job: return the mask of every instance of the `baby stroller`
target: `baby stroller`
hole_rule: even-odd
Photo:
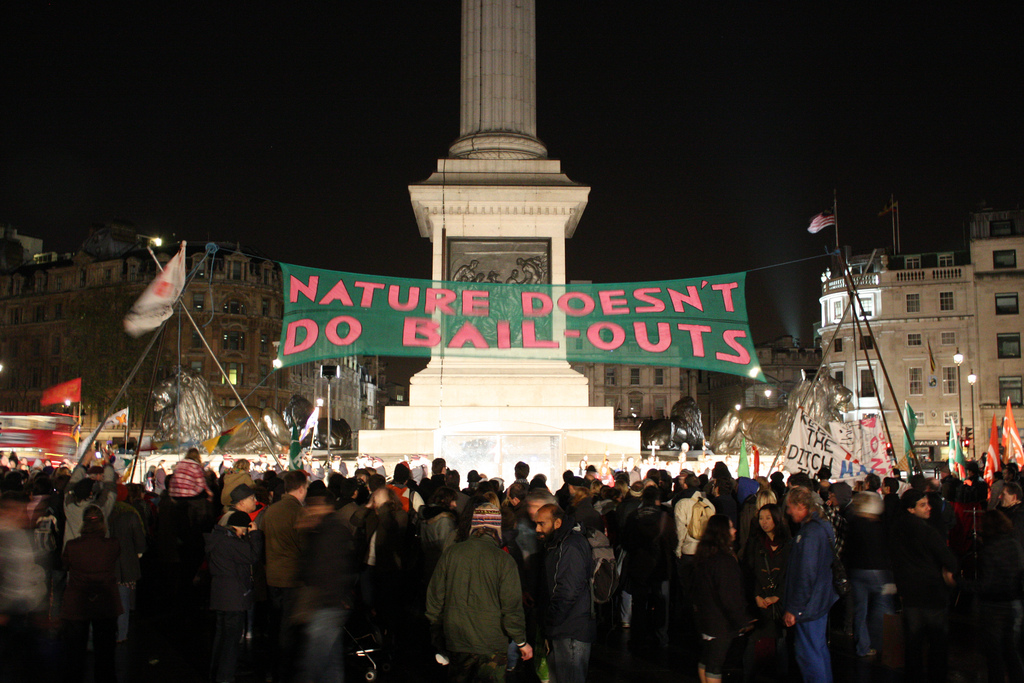
[[[383,633],[366,610],[358,609],[353,611],[344,629],[345,664],[347,669],[361,672],[363,680],[370,682],[377,681],[381,673],[387,673],[391,667],[390,654],[385,650]]]

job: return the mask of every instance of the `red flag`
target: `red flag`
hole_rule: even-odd
[[[77,378],[54,386],[44,389],[40,402],[42,406],[61,404],[68,400],[72,402],[81,402],[81,378]]]
[[[753,454],[753,471],[755,480],[760,474],[760,457],[759,450],[756,444],[751,443],[752,450]]]
[[[1024,450],[1012,411],[1009,397],[1007,397],[1006,411],[1003,424],[1003,437],[1002,441],[1004,450],[1004,457],[1007,462],[1015,461],[1019,467],[1024,468]]]
[[[990,440],[987,453],[984,473],[984,477],[990,488],[994,480],[994,473],[1001,471],[1001,463],[999,455],[999,449],[998,430],[996,417],[993,413],[990,434]]]

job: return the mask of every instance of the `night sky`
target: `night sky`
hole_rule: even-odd
[[[859,251],[891,245],[891,222],[877,216],[892,192],[900,203],[903,252],[962,249],[968,213],[980,207],[1019,208],[1024,197],[1024,60],[1021,56],[1022,3],[886,3],[879,12],[862,3],[628,3],[538,0],[538,134],[571,179],[591,186],[590,202],[567,252],[569,278],[603,282],[677,278],[752,269],[825,253],[834,233],[807,234],[808,219],[837,199],[841,241]],[[146,3],[107,8],[91,3],[76,9],[38,3],[3,10],[4,103],[0,115],[0,221],[45,241],[46,250],[75,251],[94,222],[131,221],[141,233],[197,241],[239,241],[281,261],[371,274],[429,277],[429,244],[417,234],[406,185],[426,178],[458,134],[459,2],[412,2],[288,3],[261,10],[262,3]],[[758,343],[789,332],[809,343],[817,314],[818,276],[829,262],[823,259],[756,272],[747,281],[753,336]]]

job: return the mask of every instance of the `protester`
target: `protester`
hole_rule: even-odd
[[[233,468],[224,475],[223,485],[220,500],[225,512],[229,511],[233,504],[231,496],[232,491],[237,487],[241,485],[246,485],[250,490],[256,486],[250,474],[250,461],[244,458],[240,458],[235,461]]]
[[[335,511],[331,494],[320,496],[307,495],[307,526],[302,553],[299,564],[299,609],[302,613],[297,620],[306,624],[306,639],[300,680],[304,683],[342,683],[344,679],[343,631],[354,605],[353,591],[356,581],[356,552],[354,535],[344,522],[340,513]]]
[[[826,683],[832,682],[831,658],[826,637],[828,612],[838,598],[833,588],[831,567],[834,557],[834,535],[831,525],[823,519],[823,513],[811,491],[801,486],[797,486],[788,491],[785,510],[794,523],[800,525],[792,547],[786,572],[785,594],[783,599],[784,621],[787,627],[794,627],[794,647],[797,663],[805,680]]]
[[[91,505],[83,510],[80,536],[67,542],[64,549],[64,565],[68,572],[68,584],[64,595],[61,617],[67,651],[66,664],[66,681],[81,681],[85,679],[85,665],[87,649],[91,634],[93,664],[93,680],[98,681],[115,681],[115,654],[117,619],[122,610],[117,586],[116,567],[121,546],[116,538],[108,538],[104,511],[96,505]]]
[[[883,519],[884,505],[880,496],[874,492],[859,492],[853,496],[850,519],[846,534],[845,565],[849,575],[852,591],[855,652],[858,657],[876,656],[882,645],[884,615],[894,613],[893,599],[895,590],[887,535]]]
[[[263,549],[263,532],[259,531],[246,513],[234,510],[223,525],[218,525],[205,535],[206,553],[211,580],[209,608],[215,613],[215,628],[209,674],[216,683],[230,683],[234,680],[240,643],[246,628],[247,612],[253,605],[253,566],[259,562]]]
[[[266,572],[270,608],[269,637],[276,647],[272,652],[276,655],[274,672],[278,681],[284,681],[294,658],[297,635],[289,620],[296,603],[298,583],[298,565],[301,549],[298,523],[304,512],[303,506],[308,488],[308,481],[305,471],[296,470],[286,472],[283,477],[285,493],[281,500],[269,506],[263,516],[263,530],[265,534]]]
[[[596,638],[597,623],[592,611],[590,585],[593,568],[590,545],[577,524],[556,505],[545,505],[538,510],[535,517],[537,538],[544,544],[546,589],[543,600],[546,605],[543,618],[543,629],[546,640],[550,643],[548,661],[555,681],[559,683],[583,683],[587,677],[592,644]]]
[[[36,562],[29,522],[24,513],[28,497],[23,492],[5,491],[0,498],[0,680],[27,680],[39,674],[37,618],[46,616],[45,602],[47,595],[46,578],[43,570]]]
[[[63,541],[65,548],[68,542],[78,537],[83,523],[83,510],[95,505],[104,513],[104,527],[116,501],[116,493],[115,474],[112,466],[100,456],[97,461],[96,455],[87,452],[72,472],[68,483],[64,500],[65,525]]]
[[[786,633],[781,602],[784,595],[787,568],[791,546],[791,537],[780,506],[776,504],[765,504],[758,512],[757,522],[749,538],[743,556],[749,572],[753,577],[753,594],[757,610],[758,620],[744,651],[744,681],[753,681],[757,675],[756,649],[759,642],[766,638],[772,639],[775,648],[777,679],[786,680],[788,672],[788,654]]]
[[[736,538],[736,528],[725,514],[716,514],[710,518],[698,546],[694,561],[694,591],[697,625],[702,637],[702,644],[698,667],[698,676],[701,683],[722,681],[725,662],[731,644],[741,631],[751,627],[753,620],[747,610],[742,571],[733,549]]]
[[[423,508],[423,521],[420,526],[420,540],[423,557],[423,564],[422,568],[424,584],[428,584],[438,561],[445,549],[454,543],[457,523],[455,511],[457,496],[455,491],[446,487],[440,487],[435,489],[428,505]]]
[[[452,681],[504,681],[509,643],[514,643],[523,661],[533,657],[532,648],[527,642],[520,581],[515,561],[501,549],[501,512],[496,506],[486,503],[473,510],[469,539],[446,548],[429,583],[426,599],[426,615],[432,627],[432,639],[438,650],[446,653],[450,660],[448,678]]]
[[[135,603],[136,584],[142,577],[140,559],[146,549],[146,534],[141,517],[134,507],[125,502],[117,502],[110,515],[109,526],[110,537],[119,540],[120,552],[116,568],[116,577],[122,610],[117,621],[116,643],[124,643],[128,637],[130,613]]]
[[[1024,610],[1024,550],[1017,541],[1010,523],[1006,516],[997,510],[990,510],[985,513],[981,527],[983,531],[983,544],[980,557],[978,580],[964,582],[965,589],[976,594],[978,601],[977,611],[980,641],[986,656],[989,683],[1002,683],[1008,675],[1010,681],[1024,681],[1024,664],[1021,657],[1021,623]]]
[[[666,507],[661,506],[661,488],[652,486],[644,489],[640,508],[627,521],[622,547],[628,554],[624,579],[628,580],[629,590],[632,597],[632,625],[634,629],[629,646],[635,651],[643,651],[649,648],[668,648],[669,583],[674,569],[672,560],[676,544],[674,520]]]

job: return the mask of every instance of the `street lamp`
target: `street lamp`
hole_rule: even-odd
[[[976,453],[976,440],[978,436],[976,432],[976,422],[974,386],[977,380],[977,376],[972,369],[968,376],[968,382],[971,388],[972,428],[975,432],[972,439],[972,459],[977,460]]]
[[[953,359],[957,369],[957,382],[958,406],[958,414],[957,418],[959,431],[963,432],[962,405],[961,376],[960,371],[960,367],[964,359],[958,348],[957,349],[953,357]]]

